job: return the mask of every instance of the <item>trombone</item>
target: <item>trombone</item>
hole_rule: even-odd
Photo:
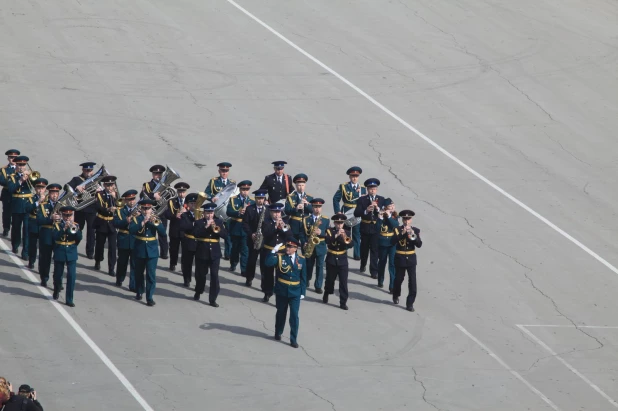
[[[27,171],[28,177],[26,181],[30,190],[30,191],[34,193],[35,189],[34,188],[34,182],[41,177],[41,173],[37,171],[33,171],[29,163],[27,165]]]

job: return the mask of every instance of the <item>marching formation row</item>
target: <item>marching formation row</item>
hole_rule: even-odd
[[[334,214],[330,219],[321,213],[325,200],[306,194],[307,174],[298,174],[292,178],[284,172],[285,161],[273,161],[274,173],[265,177],[259,189],[250,197],[252,182],[247,180],[236,182],[228,178],[231,163],[218,163],[219,176],[211,179],[203,192],[189,193],[190,185],[183,182],[171,184],[181,176],[171,168],[158,165],[151,167],[152,179],[143,185],[141,191],[129,190],[120,194],[114,177],[103,166],[95,173],[93,162],[81,163],[82,173],[63,186],[48,181],[28,166],[29,159],[17,150],[7,150],[8,165],[1,169],[3,236],[11,235],[12,251],[28,261],[28,268],[33,269],[38,256],[38,269],[43,287],[47,285],[53,260],[54,299],[59,299],[65,267],[67,274],[66,304],[74,308],[73,295],[76,273],[77,247],[82,240],[82,231],[86,230],[86,255],[95,261],[94,268],[100,271],[107,243],[108,274],[116,278],[116,285],[121,287],[129,271],[129,288],[141,301],[145,292],[148,306],[155,306],[156,269],[159,258],[170,260],[170,270],[175,271],[179,258],[185,286],[190,286],[195,265],[195,301],[205,292],[206,278],[210,273],[209,304],[218,308],[219,280],[218,273],[221,258],[229,260],[231,272],[239,267],[247,286],[251,287],[259,258],[263,301],[267,302],[275,294],[277,311],[275,339],[280,340],[290,308],[291,344],[297,348],[298,308],[315,273],[314,289],[326,304],[338,278],[340,308],[348,310],[348,249],[353,249],[353,258],[360,261],[362,273],[369,263],[370,276],[377,280],[377,287],[384,287],[386,266],[389,270],[389,289],[394,303],[398,304],[403,281],[408,273],[407,309],[413,312],[416,295],[416,248],[421,247],[420,229],[412,226],[413,210],[402,210],[398,214],[392,201],[377,194],[380,181],[372,177],[359,184],[360,166],[347,169],[349,181],[340,185],[333,197]]]

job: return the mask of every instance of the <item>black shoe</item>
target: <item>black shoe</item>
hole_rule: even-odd
[[[156,305],[155,301],[153,300],[149,300],[151,301],[147,301],[147,306],[150,306],[151,307]]]
[[[132,292],[136,292],[136,289],[133,287],[129,287],[129,291]]]
[[[389,287],[389,294],[392,294],[393,290],[393,289]]]
[[[215,302],[210,302],[209,305],[215,308],[219,307],[219,304]]]
[[[377,279],[377,275],[376,274],[372,274],[371,277],[373,279]]]
[[[327,293],[326,292],[323,296],[322,301],[323,299],[323,303],[327,304],[329,299],[329,294]]]
[[[15,255],[16,254],[18,253],[18,249],[17,248],[13,248],[12,251]]]
[[[63,285],[60,286],[60,291],[64,291],[64,289],[65,289]]]
[[[53,298],[54,300],[58,300],[60,291],[56,291],[56,289],[53,293]]]
[[[100,270],[100,263],[98,260],[96,263],[95,261],[94,270],[98,270],[96,271]]]
[[[34,269],[34,263],[29,263],[28,266],[29,269],[32,270]]]
[[[169,255],[165,254],[166,255],[162,255],[158,258],[165,260],[169,259]]]
[[[291,345],[291,347],[295,348],[299,348],[299,346],[297,342],[293,342],[289,344]]]
[[[248,287],[251,287],[252,285],[252,281],[246,281],[245,285]]]
[[[22,260],[27,261],[29,261],[29,256],[26,254],[22,254],[21,256]]]
[[[399,304],[399,298],[397,297],[393,297],[393,303],[395,304]]]
[[[340,304],[340,308],[343,310],[348,310],[348,306],[345,304]]]
[[[320,288],[316,288],[315,291],[317,294],[323,294],[323,290]]]
[[[265,294],[262,300],[264,302],[269,302],[270,296],[266,294]]]
[[[241,271],[240,275],[243,277],[246,277],[246,273]]]
[[[47,281],[41,281],[40,285],[43,287],[47,287]]]
[[[170,265],[170,266],[169,270],[171,271],[175,271],[176,269],[176,265]]]
[[[385,286],[382,284],[378,284],[378,286],[377,284],[378,288],[382,288]]]
[[[359,257],[354,257],[352,258],[356,261],[360,261],[362,259]]]
[[[135,298],[137,301],[141,301],[142,299],[142,294],[136,294]]]
[[[229,256],[225,256],[222,258],[226,261],[229,261],[230,259],[230,257]]]
[[[193,299],[196,301],[200,300],[200,293],[196,292],[194,295]]]
[[[191,288],[190,282],[185,282],[184,285],[185,287],[190,288]]]
[[[280,341],[281,340],[281,336],[279,335],[275,335],[275,340]]]
[[[2,235],[3,237],[7,237],[9,233],[9,231],[3,231]]]
[[[413,312],[416,310],[412,307],[414,306],[410,306],[406,308],[408,311]]]
[[[117,287],[122,287],[122,283],[117,281],[115,284]]]
[[[366,266],[361,266],[359,271],[362,273],[366,272]]]
[[[107,274],[109,274],[109,276],[115,277],[116,275],[117,274],[113,271],[111,271]]]
[[[66,303],[67,306],[71,307],[75,307],[75,304],[71,302],[72,303]]]
[[[95,259],[94,258],[94,254],[87,254],[87,258],[91,260]]]
[[[235,272],[236,268],[236,266],[231,266],[229,270],[231,272]]]

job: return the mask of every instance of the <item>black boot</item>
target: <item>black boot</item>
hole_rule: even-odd
[[[329,299],[329,294],[327,293],[326,292],[323,296],[323,303],[327,304]]]
[[[99,271],[100,269],[100,261],[96,261],[94,266],[94,270],[95,270]]]

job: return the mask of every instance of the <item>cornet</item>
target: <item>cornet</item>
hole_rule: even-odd
[[[64,222],[65,228],[64,226],[65,230],[68,229],[71,234],[76,234],[79,230],[79,224],[74,222],[66,221]]]
[[[219,233],[220,231],[220,227],[216,225],[216,224],[213,218],[212,220],[208,220],[208,223],[210,223],[210,227],[212,227],[212,231],[215,233]]]
[[[276,226],[280,228],[285,231],[287,231],[290,227],[289,225],[285,223],[282,219],[279,219],[277,222]]]
[[[352,238],[347,236],[345,230],[341,228],[338,235],[342,237],[345,244],[350,244],[352,240]]]
[[[409,226],[405,228],[409,239],[413,241],[416,240],[417,237],[415,232],[411,229],[413,228]]]
[[[161,220],[153,213],[151,213],[149,217],[148,216],[146,222],[148,222],[152,223],[155,227],[161,224]]]

